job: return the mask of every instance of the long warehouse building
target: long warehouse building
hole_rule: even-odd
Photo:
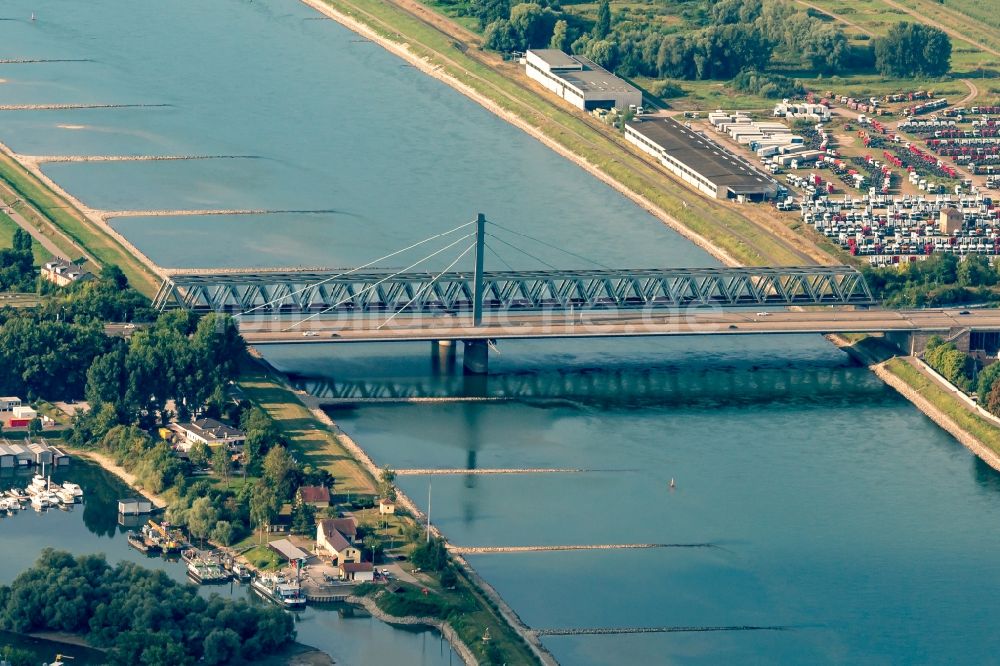
[[[749,200],[759,201],[777,196],[779,184],[775,180],[740,157],[672,118],[648,118],[638,117],[625,124],[625,137],[645,152],[658,159],[668,170],[709,196],[719,199],[744,197]]]
[[[642,105],[642,92],[636,88],[585,57],[567,54],[557,49],[534,49],[526,51],[525,62],[527,75],[549,90],[582,110],[588,111],[600,108],[608,109],[615,108],[624,110]]]

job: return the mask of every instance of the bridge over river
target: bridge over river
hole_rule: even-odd
[[[475,229],[401,271],[372,269],[374,262],[353,269],[289,269],[254,271],[187,271],[168,274],[153,302],[160,309],[180,308],[236,315],[245,338],[251,345],[411,341],[429,341],[454,353],[454,342],[464,342],[464,368],[475,373],[487,372],[489,348],[503,339],[775,334],[886,333],[909,352],[921,347],[932,334],[950,337],[967,346],[971,331],[1000,331],[1000,313],[990,311],[921,310],[899,311],[869,309],[876,302],[860,271],[848,266],[705,268],[546,270],[488,272],[483,269],[487,219],[482,214],[475,220],[381,258],[392,257],[421,244],[475,225]],[[470,241],[464,252],[441,272],[415,272],[410,269],[463,241]],[[471,271],[453,271],[456,262],[475,248],[475,268]],[[796,306],[791,312],[767,309]]]

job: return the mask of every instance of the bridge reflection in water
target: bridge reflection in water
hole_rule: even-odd
[[[859,380],[857,367],[840,366],[796,367],[793,372],[781,367],[733,366],[707,369],[672,365],[658,367],[634,366],[500,373],[489,375],[455,375],[453,355],[450,365],[438,365],[440,372],[421,377],[367,379],[297,376],[291,378],[294,385],[315,397],[320,404],[330,406],[370,403],[445,401],[537,401],[629,406],[654,404],[687,405],[706,401],[743,404],[779,401],[790,398],[809,400],[839,399],[857,392],[872,394],[872,388]]]

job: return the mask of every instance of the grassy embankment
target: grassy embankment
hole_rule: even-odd
[[[919,372],[904,359],[895,358],[885,362],[885,368],[920,394],[955,423],[993,451],[1000,454],[1000,429],[982,417],[972,412],[961,402]]]
[[[496,607],[459,572],[455,588],[445,590],[433,577],[421,576],[421,586],[402,584],[402,591],[394,594],[387,591],[381,586],[371,585],[360,586],[356,594],[373,595],[377,606],[386,613],[399,617],[411,616],[432,617],[443,620],[455,630],[464,642],[480,659],[481,663],[490,663],[486,658],[485,646],[482,639],[487,630],[491,640],[503,657],[503,662],[509,666],[539,663],[525,642],[500,619]]]
[[[13,238],[15,231],[20,227],[7,215],[0,212],[0,248],[9,248],[13,247]],[[50,259],[51,255],[38,241],[32,238],[32,249],[35,265],[39,265]]]
[[[353,457],[341,443],[336,435],[317,419],[295,394],[281,383],[266,370],[255,363],[248,363],[241,374],[238,384],[247,400],[265,410],[274,421],[289,445],[289,450],[301,464],[329,471],[335,479],[334,491],[339,495],[373,495],[375,491],[375,482],[368,473]]]
[[[671,179],[664,170],[636,153],[620,134],[599,122],[556,102],[528,85],[517,65],[505,64],[495,55],[482,52],[475,45],[459,44],[452,38],[387,0],[326,0],[330,6],[364,24],[386,39],[407,45],[410,51],[497,105],[500,109],[535,128],[569,152],[580,157],[628,189],[644,197],[682,225],[745,265],[777,265],[802,264],[805,259],[768,233],[763,227],[739,213],[737,206],[712,201]]]
[[[160,285],[159,278],[114,239],[97,227],[81,213],[47,187],[8,156],[0,154],[0,178],[16,191],[20,198],[29,202],[43,214],[44,219],[33,212],[28,206],[21,205],[14,208],[50,238],[71,259],[78,258],[79,250],[66,240],[66,236],[81,246],[103,265],[118,265],[136,289],[151,298]]]

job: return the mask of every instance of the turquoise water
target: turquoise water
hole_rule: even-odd
[[[476,212],[552,243],[620,265],[704,265],[708,258],[643,211],[538,143],[456,92],[350,32],[294,0],[196,2],[181,0],[156,7],[155,21],[146,7],[122,0],[87,3],[53,0],[38,12],[38,21],[0,21],[0,58],[53,57],[87,59],[91,62],[0,65],[0,104],[85,103],[168,105],[164,107],[1,112],[0,139],[18,152],[37,155],[233,155],[257,159],[158,162],[45,164],[44,171],[91,207],[121,210],[248,209],[332,211],[323,215],[177,219],[116,219],[113,224],[156,261],[167,266],[242,265],[355,265],[475,217]],[[561,266],[580,265],[580,261],[540,245],[530,253]],[[536,261],[496,242],[496,248],[512,266],[540,267]],[[28,17],[37,7],[26,0],[11,0],[3,8],[8,17]]]
[[[384,466],[445,468],[556,467],[593,470],[577,474],[402,476],[399,485],[424,508],[431,491],[434,523],[459,546],[655,543],[708,547],[470,555],[468,559],[533,628],[779,626],[785,630],[600,636],[550,636],[542,640],[563,664],[674,663],[992,663],[999,644],[989,619],[1000,589],[1000,538],[990,526],[1000,515],[1000,486],[996,474],[863,368],[851,366],[841,352],[811,337],[751,341],[737,349],[707,341],[666,341],[660,344],[605,343],[600,351],[503,347],[487,390],[536,395],[503,403],[376,405],[331,410],[332,416]],[[366,369],[358,359],[345,363],[309,358],[299,349],[272,355],[284,367],[313,368],[345,384],[371,376],[400,386],[419,381],[420,351],[392,363],[383,354]],[[653,395],[648,392],[650,372],[661,378]],[[559,367],[559,382],[528,380],[552,374]],[[599,358],[612,359],[612,367],[594,367]]]
[[[129,547],[125,538],[128,528],[118,524],[117,499],[128,494],[128,489],[112,476],[88,463],[76,461],[68,468],[59,468],[53,475],[53,482],[71,480],[80,484],[85,493],[85,503],[76,505],[69,511],[53,509],[40,514],[30,509],[23,510],[12,516],[0,516],[0,584],[8,584],[22,571],[31,566],[43,548],[52,547],[78,554],[104,553],[110,562],[129,561],[165,571],[173,580],[187,582],[185,567],[181,561],[170,562],[160,557],[148,557]],[[295,615],[298,640],[327,652],[338,664],[355,665],[399,663],[441,666],[459,662],[449,645],[433,632],[395,629],[362,613],[356,615],[350,608],[324,609],[310,607]],[[247,586],[231,582],[228,586],[201,587],[205,595],[216,594],[259,601]],[[26,485],[31,476],[4,470],[0,475],[0,488]]]

